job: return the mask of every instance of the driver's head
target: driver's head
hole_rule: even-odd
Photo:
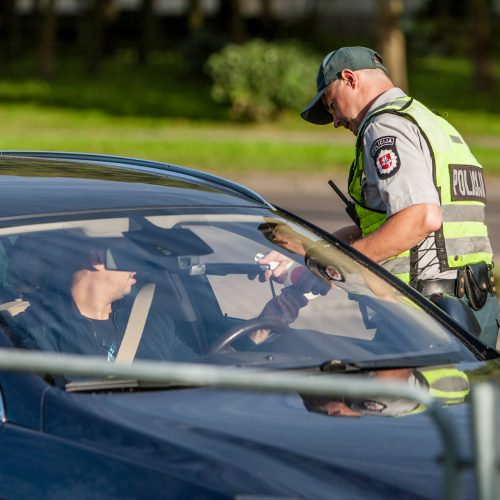
[[[86,290],[88,294],[94,293],[98,293],[102,300],[111,303],[124,297],[130,294],[133,286],[136,282],[135,271],[123,269],[116,265],[110,256],[110,248],[104,245],[88,242],[85,246],[85,250],[75,262],[70,287],[73,294],[77,288],[81,292]]]

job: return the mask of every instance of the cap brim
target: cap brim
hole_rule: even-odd
[[[332,115],[326,110],[322,101],[322,97],[328,87],[323,88],[300,114],[303,119],[314,124],[323,125],[327,124],[332,123],[333,119]]]

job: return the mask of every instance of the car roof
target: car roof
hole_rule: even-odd
[[[168,207],[272,207],[266,200],[254,192],[236,183],[201,171],[164,163],[122,157],[73,153],[22,151],[0,151],[0,219],[24,216],[95,210],[108,210],[139,207],[143,208]]]

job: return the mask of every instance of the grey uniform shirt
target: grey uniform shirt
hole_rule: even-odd
[[[439,196],[433,181],[433,169],[431,155],[427,144],[418,127],[409,120],[391,113],[382,113],[371,120],[363,133],[363,162],[365,173],[363,192],[367,206],[374,209],[385,211],[389,217],[411,206],[419,204],[433,204],[440,205]],[[418,279],[456,278],[456,270],[440,273],[435,245],[434,234],[430,234],[419,247]],[[395,99],[406,95],[400,88],[392,88],[378,97],[368,111],[367,116],[378,108]]]

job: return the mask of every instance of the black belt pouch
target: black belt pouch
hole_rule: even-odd
[[[465,265],[465,291],[471,307],[475,310],[480,310],[485,305],[489,291],[488,287],[489,281],[488,265],[484,262]]]

